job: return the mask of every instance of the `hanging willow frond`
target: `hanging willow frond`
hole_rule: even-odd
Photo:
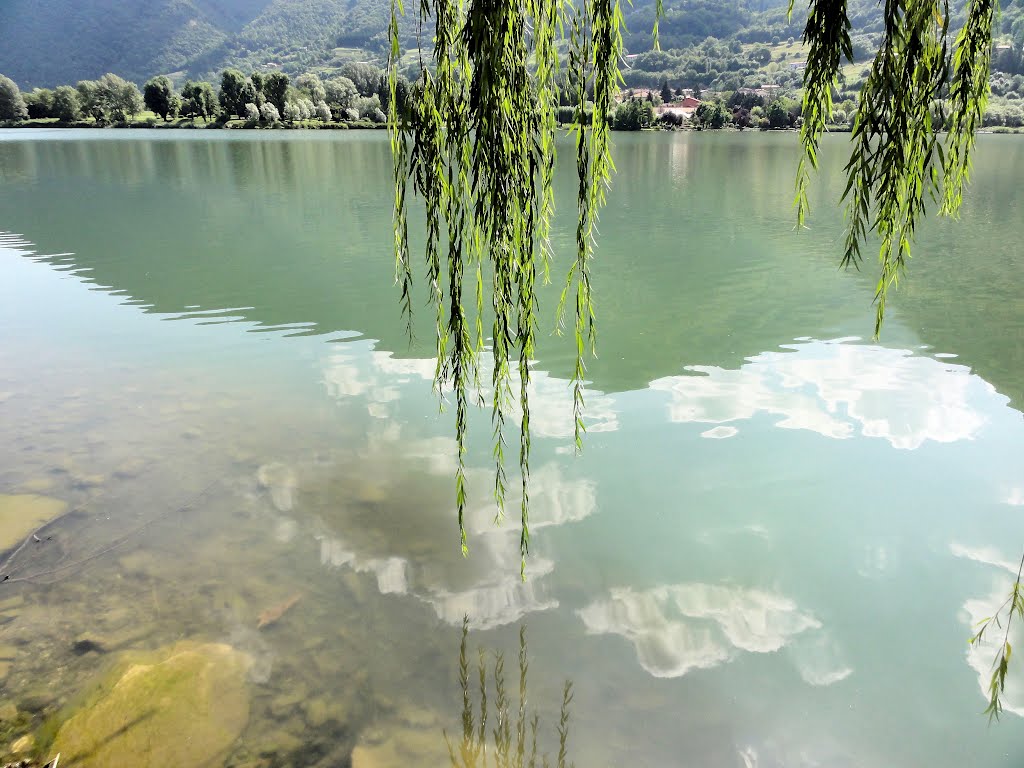
[[[576,363],[572,381],[576,446],[582,446],[586,358],[595,352],[596,332],[591,271],[598,215],[614,170],[606,118],[619,87],[624,25],[620,0],[419,0],[419,21],[435,28],[432,63],[420,73],[408,114],[400,113],[396,91],[402,0],[392,0],[389,120],[396,181],[394,240],[402,309],[411,328],[411,265],[407,224],[409,187],[424,198],[426,215],[426,275],[436,315],[437,354],[436,387],[455,392],[458,462],[456,490],[461,545],[466,554],[466,440],[470,388],[479,388],[484,341],[485,274],[490,276],[492,425],[497,519],[503,518],[507,490],[505,422],[513,408],[513,377],[519,378],[522,569],[529,549],[530,368],[538,326],[536,282],[548,279],[555,156],[555,82],[559,67],[557,40],[569,41],[569,75],[576,82],[577,248],[558,304],[557,327],[561,329],[570,299],[575,302]],[[970,170],[970,155],[987,96],[995,0],[972,0],[952,58],[947,47],[949,10],[946,0],[884,0],[885,35],[862,92],[852,135],[854,147],[846,169],[847,238],[842,264],[860,266],[862,245],[870,232],[879,234],[881,273],[876,292],[876,336],[884,319],[887,294],[906,266],[914,234],[930,193],[947,215],[956,213]],[[812,0],[804,38],[810,48],[805,76],[803,158],[797,171],[797,221],[803,223],[808,210],[807,187],[845,58],[852,58],[847,0]],[[943,89],[951,84],[952,119],[946,150],[940,137],[943,117],[934,112]],[[475,292],[476,317],[470,321],[464,297]],[[593,125],[587,129],[582,118],[593,101]],[[655,48],[663,1],[656,0]]]
[[[974,0],[970,6],[967,21],[958,38],[954,58],[954,73],[949,97],[950,101],[951,126],[945,165],[945,197],[942,211],[947,215],[956,216],[962,201],[964,186],[970,181],[970,154],[974,147],[976,131],[981,124],[988,98],[992,48],[992,32],[997,3],[993,0]]]
[[[862,90],[852,132],[854,147],[846,169],[847,233],[842,266],[861,266],[863,242],[872,231],[880,237],[881,274],[876,289],[876,338],[884,321],[887,295],[906,268],[917,224],[925,213],[928,195],[941,202],[941,211],[950,216],[958,210],[970,167],[970,154],[987,98],[995,0],[971,0],[966,24],[957,41],[952,58],[948,49],[949,6],[945,0],[884,0],[885,35]],[[800,132],[805,153],[798,170],[796,203],[798,224],[802,224],[807,212],[808,166],[816,169],[819,140],[831,111],[832,93],[839,81],[841,57],[852,60],[846,0],[813,0],[803,40],[811,47],[804,79],[804,123]],[[940,133],[944,127],[939,98],[952,79],[952,124],[944,146]],[[950,79],[950,57],[955,73]]]
[[[812,0],[808,20],[803,39],[809,46],[802,107],[803,123],[801,133],[801,141],[804,152],[798,166],[795,203],[797,208],[798,226],[803,226],[809,209],[807,190],[811,169],[817,170],[819,145],[826,121],[831,117],[833,102],[833,91],[839,80],[843,57],[852,61],[853,55],[850,34],[851,23],[847,14],[846,0]],[[792,14],[793,0],[788,11]]]
[[[409,114],[401,114],[396,96],[400,51],[398,18],[405,12],[401,0],[392,0],[389,125],[396,183],[394,236],[397,280],[411,334],[411,265],[408,241],[408,189],[423,198],[426,218],[425,258],[429,300],[435,309],[437,345],[436,387],[454,391],[458,461],[456,489],[461,546],[468,553],[465,518],[467,498],[465,461],[470,389],[478,388],[484,347],[485,275],[490,275],[492,432],[495,467],[494,495],[498,521],[503,517],[507,492],[505,423],[517,405],[520,412],[519,468],[521,477],[521,568],[529,551],[530,365],[535,355],[538,320],[537,281],[549,279],[557,98],[558,40],[565,40],[565,0],[419,0],[419,25],[434,25],[433,55],[416,82]],[[595,318],[590,273],[596,223],[613,171],[606,115],[620,86],[623,18],[619,0],[586,0],[576,5],[572,25],[572,67],[578,82],[578,111],[593,100],[595,118],[589,131],[578,126],[577,161],[580,180],[576,259],[572,262],[559,306],[559,326],[567,297],[575,296],[577,359],[573,381],[577,447],[582,444],[586,355],[595,352]],[[465,297],[476,289],[475,328],[467,315]],[[513,395],[513,379],[518,378],[518,404]]]

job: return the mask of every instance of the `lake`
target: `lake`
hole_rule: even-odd
[[[584,452],[574,456],[571,407],[572,344],[553,335],[555,303],[573,250],[574,164],[567,149],[558,171],[553,284],[540,292],[543,323],[532,398],[532,546],[525,583],[519,579],[517,501],[500,527],[493,524],[489,412],[476,413],[469,429],[470,556],[462,558],[454,509],[454,415],[432,389],[432,315],[418,284],[414,344],[407,340],[393,281],[390,146],[381,132],[15,131],[0,134],[0,498],[62,501],[68,513],[10,558],[0,594],[0,700],[16,703],[26,728],[74,705],[113,658],[189,640],[227,644],[247,656],[248,723],[223,758],[224,765],[446,765],[445,737],[460,733],[459,652],[463,617],[473,680],[479,648],[491,666],[500,651],[517,702],[519,634],[523,627],[529,659],[528,706],[538,712],[541,746],[553,754],[564,682],[572,681],[569,754],[578,766],[810,767],[1019,766],[1024,758],[1024,666],[1012,666],[1001,723],[982,716],[992,648],[969,649],[970,628],[1006,598],[1024,547],[1024,220],[1017,184],[1024,175],[1024,143],[1015,137],[982,136],[961,221],[928,221],[877,344],[871,341],[876,264],[841,272],[844,137],[828,137],[808,231],[796,232],[791,201],[798,148],[795,134],[616,134],[617,175],[604,213],[594,271],[599,357],[590,363]],[[26,535],[0,541],[8,553]]]

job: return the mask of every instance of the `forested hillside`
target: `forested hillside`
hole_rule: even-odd
[[[140,83],[156,74],[211,79],[229,65],[247,71],[280,69],[292,75],[308,71],[332,72],[346,61],[368,59],[383,62],[390,0],[3,0],[0,4],[0,71],[27,89],[96,78],[109,71]],[[787,85],[800,80],[792,65],[802,57],[798,44],[807,6],[799,1],[793,20],[786,19],[787,0],[665,0],[660,52],[651,51],[655,0],[637,0],[626,8],[628,52],[642,55],[630,61],[627,79],[631,86],[651,85],[668,78],[675,86],[713,88],[744,85],[764,76],[771,60],[779,64],[770,74]],[[878,0],[849,0],[858,60],[869,61],[877,46],[882,20]],[[1019,49],[1024,42],[1024,0],[1004,0],[1000,28],[1003,40]],[[954,0],[954,28],[966,0]],[[404,26],[408,42],[412,42],[415,26],[410,18]],[[406,1],[408,11],[414,14],[419,3]]]
[[[292,73],[330,65],[335,59],[368,58],[382,55],[390,3],[386,0],[5,0],[0,3],[0,71],[28,88],[95,78],[112,71],[139,83],[160,73],[194,77],[210,77],[226,66],[238,66],[247,70],[281,68]]]

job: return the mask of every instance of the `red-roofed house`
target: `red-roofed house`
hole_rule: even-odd
[[[686,119],[691,119],[702,102],[694,97],[687,97],[668,104],[658,106],[654,108],[655,113],[657,117],[661,117],[666,114],[674,114]]]

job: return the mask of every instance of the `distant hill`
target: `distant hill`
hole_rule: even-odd
[[[0,70],[25,88],[53,86],[114,72],[139,83],[158,73],[209,76],[231,64],[249,70],[267,68],[272,62],[291,72],[328,65],[335,58],[346,53],[336,49],[349,47],[356,56],[383,55],[389,8],[389,0],[3,0],[0,4]]]
[[[157,73],[214,79],[225,66],[237,66],[246,71],[280,68],[289,73],[331,70],[352,59],[384,60],[390,0],[0,0],[0,72],[13,78],[25,90],[96,78],[109,70],[140,83]],[[661,48],[681,54],[696,49],[710,37],[732,45],[781,45],[800,37],[807,6],[799,2],[794,19],[786,19],[787,0],[665,0],[666,13],[661,23]],[[651,51],[655,0],[636,0],[625,8],[628,31],[624,39],[630,54]],[[882,25],[878,0],[849,0],[861,55],[871,55]],[[1004,0],[1001,31],[1019,45],[1024,42],[1024,0]],[[408,41],[412,42],[416,26],[410,17],[403,27]],[[407,11],[414,15],[418,2],[406,0]],[[953,4],[962,10],[965,0]]]

